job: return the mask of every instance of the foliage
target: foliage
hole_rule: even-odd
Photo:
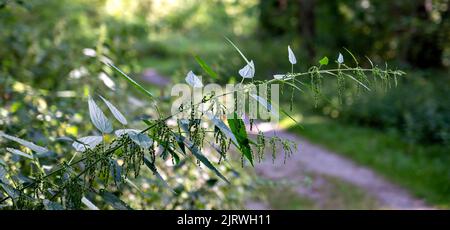
[[[22,170],[6,163],[1,183],[5,196],[1,201],[11,208],[20,209],[34,209],[51,208],[80,209],[83,204],[91,209],[97,209],[97,205],[92,201],[97,197],[104,197],[101,201],[115,207],[120,198],[111,195],[110,189],[121,193],[121,184],[126,182],[136,189],[140,189],[131,182],[130,178],[138,179],[141,173],[141,166],[145,165],[166,188],[171,188],[159,173],[163,162],[170,159],[175,168],[188,163],[186,159],[195,158],[198,165],[204,165],[225,182],[231,183],[217,168],[203,152],[209,149],[204,146],[211,140],[223,147],[215,149],[219,155],[218,164],[227,159],[225,153],[232,143],[242,156],[241,161],[244,166],[244,157],[253,165],[254,149],[262,149],[257,144],[271,142],[274,157],[277,142],[282,145],[286,156],[292,154],[293,144],[275,137],[266,141],[263,133],[259,134],[257,142],[250,140],[247,134],[247,126],[235,110],[233,119],[228,119],[228,126],[213,119],[212,130],[204,127],[202,117],[206,115],[203,111],[199,117],[195,117],[199,105],[208,103],[214,99],[239,91],[248,94],[249,88],[245,86],[223,94],[204,97],[200,103],[188,102],[180,107],[179,113],[189,111],[192,117],[186,119],[178,119],[174,125],[167,122],[177,114],[163,117],[159,108],[159,102],[138,83],[133,80],[109,61],[104,62],[129,82],[147,96],[151,104],[157,108],[152,112],[156,115],[154,120],[142,119],[146,126],[140,130],[121,129],[115,131],[116,137],[107,137],[113,130],[112,123],[92,97],[88,95],[89,112],[91,120],[102,136],[71,139],[66,137],[62,140],[71,142],[81,152],[81,156],[74,155],[70,160],[59,159],[57,164],[54,157],[48,158],[48,154],[35,158],[36,150],[45,148],[3,133],[2,136],[32,150],[29,160],[20,161],[20,165],[29,165],[29,171],[23,184],[12,175],[22,174]],[[254,80],[255,66],[253,62],[249,62],[242,52],[230,41],[247,63],[248,70],[242,77],[242,84],[246,78],[257,84],[273,84],[278,82],[289,85],[293,92],[302,90],[298,87],[310,87],[316,95],[320,93],[321,82],[317,80],[327,76],[336,77],[340,74],[350,81],[355,81],[358,86],[369,89],[366,84],[371,83],[366,72],[371,74],[373,78],[381,80],[387,84],[404,72],[374,67],[370,69],[361,68],[355,58],[356,67],[351,67],[340,62],[335,69],[323,69],[329,63],[326,57],[321,60],[318,66],[311,67],[309,71],[302,73],[293,72],[293,51],[289,48],[289,56],[292,66],[292,70],[282,77],[269,80]],[[126,119],[116,107],[104,98],[100,97],[121,125],[127,124]],[[197,77],[190,71],[186,81],[194,87],[200,87],[196,84]],[[261,97],[258,102],[270,112],[275,108]],[[50,160],[55,167],[46,171],[41,165],[41,161]],[[230,113],[225,105],[220,105],[218,111],[209,111],[218,114]],[[303,83],[305,77],[310,77],[311,84]],[[105,60],[106,56],[97,56],[98,60]],[[70,151],[62,147],[61,151]],[[106,190],[108,196],[103,196]],[[26,156],[21,152],[19,156]]]

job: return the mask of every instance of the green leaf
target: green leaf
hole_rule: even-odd
[[[168,188],[171,192],[176,193],[168,184],[164,179],[158,172],[155,165],[150,162],[145,156],[144,158],[144,163],[153,173],[161,183],[164,187]]]
[[[102,190],[99,194],[104,200],[106,202],[110,205],[115,209],[120,210],[133,210],[128,205],[113,194],[105,190]]]
[[[45,153],[49,151],[49,150],[43,147],[37,145],[33,143],[7,134],[1,131],[0,132],[0,137],[2,137],[18,143],[38,153]]]
[[[89,96],[88,101],[89,110],[90,118],[95,127],[103,133],[111,133],[113,130],[111,122],[108,119],[104,114],[103,112],[98,106],[93,99]]]
[[[211,67],[206,64],[199,56],[194,56],[197,62],[204,71],[210,76],[214,79],[217,79],[218,78],[218,74],[214,71],[213,71]]]
[[[319,63],[321,66],[325,66],[328,65],[329,61],[328,57],[325,56],[325,57],[320,60]]]
[[[239,144],[238,148],[242,153],[250,162],[253,167],[253,156],[252,151],[250,146],[250,142],[247,134],[245,125],[242,119],[238,119],[238,117],[236,113],[234,113],[234,118],[232,119],[228,119],[229,126],[236,137]]]
[[[225,38],[238,52],[241,56],[246,62],[249,65],[251,65],[250,61],[249,61],[241,51],[229,38],[225,37]]]
[[[119,73],[120,73],[120,77],[121,76],[134,86],[137,89],[151,98],[154,99],[154,98],[153,94],[152,94],[139,84],[126,74],[117,67],[111,63],[104,62],[106,63],[105,64],[111,67]]]
[[[120,111],[111,103],[107,100],[101,96],[100,97],[104,102],[107,106],[113,115],[121,124],[126,125],[127,125],[127,121],[126,119]]]

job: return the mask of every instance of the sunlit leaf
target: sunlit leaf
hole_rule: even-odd
[[[119,137],[125,134],[132,133],[139,133],[142,131],[135,129],[117,129],[119,130],[115,130],[114,133],[117,137]]]
[[[322,58],[319,62],[319,63],[321,66],[325,66],[328,65],[329,61],[328,56],[327,58],[326,56]]]
[[[280,80],[284,79],[286,75],[282,74],[276,74],[272,76],[274,77],[274,79]]]
[[[89,95],[88,101],[90,118],[95,127],[103,133],[111,133],[113,130],[111,122],[108,119],[92,98]]]
[[[203,85],[201,81],[198,77],[197,75],[196,75],[191,71],[190,70],[186,76],[185,81],[191,86],[195,88],[199,88],[203,87]]]
[[[296,64],[297,62],[296,58],[290,46],[288,46],[288,54],[289,60],[292,65]]]
[[[218,78],[218,74],[214,71],[213,71],[211,67],[206,64],[200,57],[196,56],[195,57],[195,58],[197,62],[204,71],[210,76],[214,79],[217,79]]]
[[[131,140],[140,146],[145,149],[149,149],[152,145],[153,144],[153,140],[149,138],[148,134],[140,133],[129,132],[128,134]]]
[[[24,157],[30,159],[34,159],[32,155],[27,154],[17,149],[11,148],[6,148],[6,149],[9,153]]]
[[[85,205],[91,210],[98,210],[100,209],[89,200],[85,197],[82,197],[81,202]]]
[[[16,142],[38,153],[44,153],[49,151],[49,150],[43,147],[37,145],[33,143],[7,134],[1,131],[0,132],[0,137],[4,137],[5,138]]]
[[[253,78],[255,73],[255,69],[254,65],[253,60],[241,69],[239,70],[239,74],[244,78]]]
[[[92,149],[96,147],[97,145],[101,143],[103,139],[102,136],[88,136],[77,139],[72,145],[75,149],[75,150],[79,152],[83,152],[87,150],[88,149]]]
[[[113,115],[121,124],[126,125],[127,125],[127,121],[126,119],[120,111],[111,103],[107,100],[101,96],[100,97],[105,103]]]
[[[342,54],[340,52],[337,59],[337,61],[340,65],[341,64],[344,62],[344,58]]]

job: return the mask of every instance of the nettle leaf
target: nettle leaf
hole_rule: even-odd
[[[82,197],[81,202],[85,205],[91,210],[99,210],[99,208],[95,205],[88,199],[86,197]]]
[[[342,54],[340,52],[337,59],[338,64],[339,63],[340,64],[344,63],[344,58]]]
[[[196,56],[195,57],[195,58],[197,62],[204,71],[210,76],[214,79],[217,79],[218,78],[218,74],[214,71],[213,71],[211,67],[206,64],[200,57]]]
[[[169,185],[164,179],[158,172],[155,165],[150,162],[145,156],[144,159],[144,163],[153,173],[165,188],[169,189],[171,192],[176,193]]]
[[[38,153],[45,153],[49,151],[48,149],[37,145],[33,143],[7,134],[1,131],[0,132],[0,137],[3,137],[12,141],[14,141],[34,151]]]
[[[17,149],[11,148],[6,148],[6,149],[9,153],[17,155],[23,157],[30,159],[34,159],[34,157],[33,156],[23,152]]]
[[[236,113],[234,113],[234,118],[228,120],[229,125],[232,131],[236,137],[239,144],[238,148],[242,153],[250,162],[253,167],[253,156],[248,137],[245,124],[242,119],[238,119],[238,117]]]
[[[134,87],[148,96],[153,99],[153,94],[152,94],[143,87],[130,77],[122,71],[117,67],[111,63],[109,62],[105,62],[105,64],[109,66],[115,70],[119,73],[120,73],[120,77],[121,76],[134,86]]]
[[[226,36],[225,38],[238,52],[241,56],[246,62],[248,64],[250,64],[249,60],[248,60],[240,49],[228,38]]]
[[[255,69],[254,64],[252,59],[248,64],[241,69],[239,70],[239,74],[244,78],[253,78],[255,73]]]
[[[47,199],[46,199],[43,201],[44,207],[47,210],[65,210],[63,206],[56,202],[51,201]]]
[[[121,124],[125,125],[129,124],[128,123],[126,119],[120,111],[111,103],[107,100],[101,96],[100,97],[105,103],[113,115]]]
[[[149,149],[152,145],[153,144],[153,140],[149,138],[148,134],[140,133],[129,132],[128,134],[131,140],[140,146],[145,149]]]
[[[286,75],[282,74],[276,74],[272,76],[274,77],[274,79],[280,80],[284,79]]]
[[[271,104],[265,99],[257,95],[253,94],[249,94],[251,97],[255,99],[255,100],[269,111],[271,112],[275,119],[277,119],[279,118],[279,114],[277,110],[278,109],[273,108],[272,104]]]
[[[322,58],[319,62],[319,63],[321,66],[325,66],[328,65],[329,61],[328,56],[327,58],[326,56]]]
[[[9,183],[6,177],[7,176],[7,172],[5,168],[2,166],[0,166],[0,183],[9,184]]]
[[[99,194],[104,200],[106,202],[111,205],[114,209],[121,210],[131,210],[133,209],[126,204],[126,203],[121,200],[116,196],[114,194],[104,190],[99,193]]]
[[[89,110],[91,120],[95,127],[103,133],[111,133],[113,130],[111,122],[108,119],[92,98],[89,96],[88,100]]]
[[[291,64],[293,65],[297,63],[297,61],[293,51],[292,50],[290,46],[288,46],[288,57]]]
[[[230,183],[226,178],[226,177],[221,174],[218,170],[202,153],[198,148],[199,147],[191,145],[188,147],[194,156],[208,168],[214,172],[215,174],[228,183]]]
[[[4,191],[9,196],[13,199],[16,199],[20,197],[20,191],[16,189],[12,186],[8,184],[2,183],[0,183],[0,186]]]
[[[87,150],[88,149],[92,149],[94,148],[103,141],[103,137],[101,136],[87,136],[77,139],[72,145],[75,149],[75,150],[79,152],[83,152]]]
[[[189,71],[185,79],[188,84],[195,88],[199,88],[203,87],[203,85],[201,81],[198,77],[199,76],[195,75],[192,71]]]
[[[239,147],[238,141],[233,133],[226,125],[221,119],[219,119],[214,115],[210,112],[207,112],[206,114],[207,116],[214,124],[216,126],[229,138],[230,138],[235,145]]]
[[[118,137],[119,137],[125,134],[132,133],[139,133],[142,131],[135,129],[119,129],[115,131],[114,130],[114,134]]]

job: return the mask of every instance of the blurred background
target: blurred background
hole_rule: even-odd
[[[288,174],[274,175],[284,167],[266,165],[241,168],[239,160],[232,166],[220,165],[233,182],[229,185],[224,184],[194,165],[174,166],[168,163],[163,175],[179,194],[175,195],[166,191],[150,178],[136,179],[137,188],[129,185],[121,195],[136,208],[155,209],[207,209],[230,208],[309,209],[446,208],[450,208],[450,17],[448,0],[326,0],[83,0],[0,0],[0,130],[63,151],[71,146],[55,141],[58,136],[85,136],[93,129],[87,114],[86,98],[89,92],[95,92],[107,97],[139,126],[142,116],[152,116],[154,112],[137,92],[95,57],[105,56],[165,101],[170,93],[170,84],[182,82],[188,70],[203,73],[194,56],[200,57],[218,73],[218,79],[208,80],[224,84],[235,80],[244,62],[224,37],[234,41],[248,57],[255,60],[257,79],[271,79],[273,74],[290,71],[286,46],[290,44],[298,59],[295,71],[305,71],[325,55],[333,61],[339,52],[344,54],[347,64],[353,60],[343,48],[351,49],[363,67],[371,67],[367,57],[382,68],[386,65],[407,72],[406,77],[399,79],[398,86],[390,89],[356,93],[354,87],[346,87],[340,104],[335,79],[325,80],[322,98],[316,107],[312,93],[296,94],[293,115],[302,123],[303,128],[286,124],[284,132],[294,135],[309,153],[334,159],[343,172],[348,169],[352,179],[340,173],[315,170],[312,165],[320,166],[320,159],[301,160]],[[0,152],[0,160],[13,168],[21,165],[20,160],[9,157],[2,148]],[[375,172],[376,178],[363,173],[362,168]],[[392,189],[393,196],[383,194],[383,188]],[[55,161],[72,156],[68,153]],[[303,156],[301,145],[297,157]],[[163,107],[171,108],[168,101]],[[7,143],[0,139],[2,147]]]

